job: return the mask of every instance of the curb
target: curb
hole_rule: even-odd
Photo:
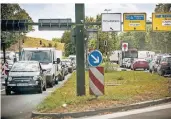
[[[32,113],[32,117],[41,116],[39,117],[45,116],[43,117],[59,118],[70,117],[74,118],[78,118],[88,116],[92,116],[97,115],[101,113],[108,112],[114,112],[125,111],[135,109],[143,108],[151,106],[160,104],[164,103],[171,102],[171,97],[166,97],[168,98],[165,98],[157,100],[146,101],[144,102],[136,103],[129,105],[116,107],[108,108],[94,110],[82,112],[78,112],[62,113],[41,113],[34,111]]]

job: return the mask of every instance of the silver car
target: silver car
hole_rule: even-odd
[[[14,63],[11,69],[12,70],[8,70],[9,72],[8,79],[7,77],[6,84],[6,94],[9,95],[11,94],[11,91],[16,92],[26,91],[30,91],[33,90],[39,92],[37,93],[41,93],[46,90],[46,81],[43,73],[45,70],[41,68],[41,66],[39,62],[37,61],[21,61]]]

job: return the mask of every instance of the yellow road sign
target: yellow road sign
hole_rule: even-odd
[[[171,31],[171,13],[152,13],[152,27],[153,31]]]
[[[124,13],[123,16],[123,30],[126,31],[146,31],[146,13]]]

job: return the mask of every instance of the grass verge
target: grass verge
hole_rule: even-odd
[[[124,105],[147,100],[163,98],[168,96],[168,79],[161,77],[160,76],[148,73],[139,71],[132,71],[126,72],[124,71],[118,72],[114,71],[116,72],[105,73],[105,95],[97,98],[94,97],[89,95],[89,90],[88,72],[86,72],[86,96],[78,97],[76,95],[76,73],[74,72],[71,77],[65,84],[62,88],[58,89],[45,99],[42,103],[38,105],[37,110],[37,111],[42,112],[55,112],[59,113],[64,112],[71,112],[84,111],[94,109],[104,108],[113,106],[117,106]],[[62,105],[67,104],[64,106]]]

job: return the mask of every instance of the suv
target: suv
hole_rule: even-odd
[[[171,74],[171,56],[167,55],[169,56],[163,56],[159,65],[157,69],[158,74],[162,76],[164,75]]]

